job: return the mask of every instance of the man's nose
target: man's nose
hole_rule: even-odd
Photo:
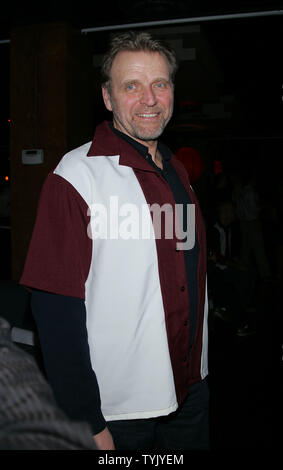
[[[140,100],[142,104],[146,104],[148,106],[153,106],[156,104],[157,100],[154,92],[150,86],[148,87],[144,87],[141,97],[141,100]]]

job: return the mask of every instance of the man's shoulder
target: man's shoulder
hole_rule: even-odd
[[[92,142],[88,142],[68,152],[63,156],[59,162],[56,167],[49,176],[54,183],[54,176],[56,180],[57,185],[59,180],[62,186],[63,181],[67,182],[82,196],[84,200],[87,200],[87,194],[86,189],[88,186],[87,182],[88,178],[87,163],[88,158],[87,156],[91,143]],[[57,177],[61,177],[58,181]]]
[[[65,169],[66,170],[76,170],[84,160],[86,157],[87,159],[87,154],[91,145],[91,141],[90,141],[68,152],[62,157],[57,166],[55,169],[55,173],[60,170],[61,171]]]

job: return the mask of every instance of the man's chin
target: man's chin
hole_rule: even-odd
[[[135,133],[135,138],[146,142],[151,141],[157,140],[159,138],[163,131],[165,126],[163,126],[155,130],[145,130],[147,129],[141,130],[136,130]]]
[[[154,135],[147,136],[143,135],[135,135],[135,138],[144,142],[151,142],[157,140],[161,134],[160,132],[158,135],[154,134]]]

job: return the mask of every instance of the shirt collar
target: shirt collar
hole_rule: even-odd
[[[145,158],[147,154],[148,156],[148,147],[140,143],[126,134],[122,132],[115,128],[112,122],[109,122],[109,127],[115,134],[134,147],[139,153],[141,155]]]
[[[114,133],[134,147],[143,157],[145,157],[149,154],[148,147],[144,145],[122,132],[115,128],[112,122],[110,122],[109,125],[110,128]],[[157,147],[161,154],[163,159],[168,160],[170,160],[171,156],[171,152],[162,142],[158,141]]]
[[[106,156],[120,155],[119,164],[136,168],[152,171],[152,167],[146,158],[148,154],[148,147],[138,142],[134,139],[115,128],[111,122],[105,121],[97,126],[93,140],[87,155],[89,157],[105,155]],[[158,148],[164,160],[168,161],[171,157],[171,152],[162,142],[158,141]],[[144,157],[141,160],[140,156]]]

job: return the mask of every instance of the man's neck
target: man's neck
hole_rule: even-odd
[[[162,158],[161,154],[158,149],[158,141],[156,140],[148,141],[144,141],[140,139],[138,139],[130,135],[121,129],[117,125],[114,119],[113,122],[113,127],[121,133],[125,134],[126,135],[140,144],[148,148],[148,153],[150,154],[153,161],[159,168],[163,169]]]

